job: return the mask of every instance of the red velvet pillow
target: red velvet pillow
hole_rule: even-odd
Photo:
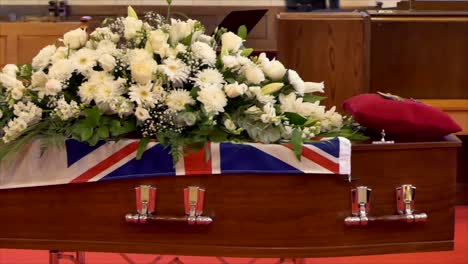
[[[384,96],[377,94],[362,94],[348,99],[344,102],[343,107],[346,112],[352,115],[359,124],[375,132],[379,132],[384,128],[387,135],[393,136],[399,138],[424,139],[438,139],[449,134],[461,131],[461,127],[451,119],[449,115],[440,110],[425,104],[409,99],[405,99],[389,96]]]

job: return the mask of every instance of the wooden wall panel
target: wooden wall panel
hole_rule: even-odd
[[[336,105],[340,110],[342,101],[352,96],[368,91],[369,79],[369,49],[368,18],[366,14],[358,13],[282,13],[279,18],[278,43],[278,56],[287,68],[295,69],[306,81],[325,82],[327,101],[328,106]]]
[[[58,39],[62,37],[62,35],[48,36],[50,35],[34,35],[32,36],[27,35],[23,36],[19,36],[17,44],[18,44],[18,49],[17,60],[17,64],[22,64],[31,63],[32,58],[34,58],[41,49],[46,46],[52,44],[57,43]]]
[[[468,15],[459,17],[372,17],[371,74],[371,91],[384,91],[393,93],[406,97],[430,99],[436,98],[453,99],[468,98]]]
[[[4,36],[0,35],[0,65],[2,65],[6,64],[6,36]]]

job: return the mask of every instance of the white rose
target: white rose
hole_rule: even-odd
[[[47,81],[47,75],[42,71],[38,71],[33,74],[31,78],[31,83],[33,87],[44,87]]]
[[[229,52],[237,52],[240,48],[242,46],[243,40],[242,38],[231,32],[226,32],[228,33],[225,33],[221,36],[222,48],[223,49],[227,50]]]
[[[243,95],[248,88],[245,84],[239,84],[237,82],[223,86],[226,94],[229,98],[234,98],[238,96]]]
[[[15,100],[19,100],[23,97],[25,88],[23,87],[25,86],[18,86],[14,87],[11,91],[11,97]]]
[[[0,73],[0,84],[8,89],[12,89],[16,86],[18,86],[21,82],[16,79],[16,76],[12,76],[4,73]]]
[[[258,66],[253,65],[249,65],[245,67],[244,74],[248,82],[252,84],[259,84],[265,80],[265,77],[262,71]]]
[[[157,67],[156,62],[152,60],[144,60],[146,61],[142,61],[131,64],[130,70],[131,68],[132,78],[138,83],[144,85],[151,81],[153,75],[156,71]]]
[[[237,128],[233,121],[231,119],[227,119],[224,121],[224,125],[228,130],[233,131]]]
[[[124,31],[124,38],[128,40],[134,38],[137,34],[142,29],[143,23],[142,21],[137,19],[133,17],[126,17],[124,21],[123,22],[125,30]]]
[[[225,67],[230,68],[234,68],[238,66],[239,66],[239,64],[238,59],[234,56],[230,55],[226,55],[222,57],[222,61]]]
[[[16,75],[18,71],[19,73],[19,69],[16,65],[12,64],[8,64],[4,66],[2,70],[3,73],[11,76],[15,78],[16,78]]]
[[[68,32],[64,34],[63,39],[63,43],[68,47],[72,49],[78,49],[82,47],[86,44],[87,39],[87,35],[85,31],[80,28],[76,29]]]
[[[55,79],[50,79],[45,85],[45,95],[55,96],[56,95],[62,90],[62,86],[61,82]]]
[[[72,52],[69,52],[68,48],[64,47],[58,47],[55,52],[51,57],[50,59],[52,64],[53,64],[60,60],[65,59],[66,59],[68,55],[72,55]]]
[[[160,53],[162,48],[164,48],[167,43],[168,39],[169,39],[169,35],[163,31],[159,29],[158,30],[152,31],[150,32],[149,37],[149,41],[152,48],[154,52],[159,54]]]
[[[170,37],[171,44],[175,44],[181,40],[182,40],[187,37],[192,33],[194,29],[194,25],[195,21],[193,20],[182,21],[174,20],[173,18],[169,33]]]
[[[143,121],[144,121],[150,118],[150,114],[149,114],[148,110],[145,109],[141,107],[137,107],[135,112],[135,116],[136,116],[138,120]]]
[[[286,69],[282,63],[276,60],[274,60],[264,67],[263,70],[266,76],[272,80],[279,80],[283,78],[287,70]]]
[[[55,52],[56,51],[56,47],[54,45],[50,45],[45,47],[33,58],[32,62],[32,66],[34,69],[38,69],[46,67],[49,63],[52,56]]]
[[[105,54],[101,56],[98,61],[104,71],[108,72],[112,71],[115,67],[116,66],[116,62],[115,58],[111,55],[107,54]]]

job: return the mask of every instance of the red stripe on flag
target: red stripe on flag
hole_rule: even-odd
[[[191,151],[188,155],[184,157],[185,175],[208,174],[212,174],[212,169],[211,154],[210,156],[208,161],[206,161],[205,151],[207,151],[205,148],[208,148],[208,150],[211,153],[211,143],[208,143],[205,147],[195,152]]]
[[[137,150],[139,142],[137,141],[129,144],[110,156],[90,169],[79,176],[69,183],[79,183],[88,181],[97,175],[110,167],[126,157]]]
[[[302,152],[302,156],[310,160],[328,170],[333,172],[334,173],[339,174],[339,164],[336,163],[321,155],[310,149],[306,147],[303,147]],[[284,144],[282,145],[292,150],[293,149],[291,144]]]

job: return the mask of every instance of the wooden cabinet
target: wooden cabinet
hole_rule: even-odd
[[[31,63],[32,58],[36,55],[38,51],[47,45],[57,43],[58,39],[62,37],[65,32],[79,27],[82,24],[78,22],[56,23],[22,22],[11,23],[8,22],[4,23],[0,23],[0,66],[11,63],[20,64]]]

